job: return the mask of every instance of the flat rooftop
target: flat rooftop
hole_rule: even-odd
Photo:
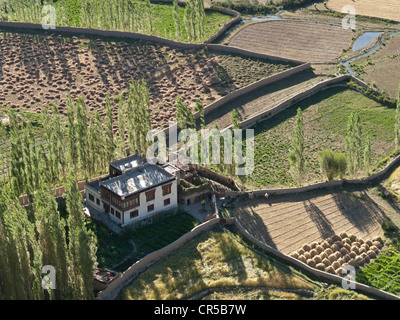
[[[122,173],[132,170],[145,164],[145,160],[138,155],[134,154],[125,158],[112,162],[109,163],[110,166],[118,170]]]
[[[175,176],[163,169],[156,165],[147,164],[133,171],[128,171],[122,175],[105,181],[100,182],[100,185],[121,197],[127,197],[134,194],[168,182],[174,180]]]

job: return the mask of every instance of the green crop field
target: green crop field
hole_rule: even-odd
[[[391,153],[394,147],[394,119],[395,109],[383,106],[376,102],[355,91],[342,87],[337,87],[325,90],[297,103],[275,116],[260,123],[255,126],[255,169],[248,184],[253,188],[270,187],[275,187],[293,185],[293,180],[289,172],[288,154],[290,146],[290,139],[297,108],[302,108],[304,120],[305,152],[306,164],[305,179],[304,184],[322,181],[318,158],[318,152],[326,148],[336,151],[344,152],[344,138],[347,128],[347,120],[352,112],[359,113],[361,121],[363,136],[371,135],[372,153],[373,164],[381,161]]]
[[[150,34],[180,41],[189,42],[189,38],[185,23],[185,8],[179,6],[178,11],[180,23],[181,34],[178,36],[175,26],[173,6],[172,3],[154,2],[150,3],[150,9],[145,2],[137,0],[131,1],[122,0],[118,2],[108,1],[102,0],[97,2],[72,0],[58,0],[49,2],[55,7],[55,22],[56,26],[64,26],[94,28],[109,30],[126,31]],[[42,23],[42,16],[41,12],[42,8],[38,2],[34,0],[13,0],[9,2],[13,9],[11,10],[5,6],[1,6],[0,11],[1,20],[12,21]],[[195,42],[203,42],[209,38],[214,34],[226,23],[233,17],[220,12],[206,9],[204,19],[204,32],[201,38],[195,40]]]

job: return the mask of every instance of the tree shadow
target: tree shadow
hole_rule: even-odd
[[[315,224],[317,227],[320,234],[324,239],[334,235],[335,233],[333,229],[332,230],[332,225],[330,221],[326,218],[325,214],[313,203],[308,199],[308,200],[304,201],[303,203],[307,213],[309,214],[310,218]]]

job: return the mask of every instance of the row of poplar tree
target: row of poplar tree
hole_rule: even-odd
[[[113,108],[114,102],[107,93],[105,106],[106,116],[102,120],[98,112],[89,112],[84,100],[79,97],[76,102],[68,94],[66,106],[66,119],[59,112],[55,104],[49,108],[43,107],[40,124],[34,124],[21,120],[11,109],[8,113],[9,117],[9,126],[0,125],[2,142],[8,147],[7,173],[3,170],[3,181],[0,191],[0,299],[86,299],[93,298],[93,276],[96,265],[96,236],[86,227],[81,194],[78,189],[77,183],[78,177],[90,178],[106,172],[108,162],[125,155],[128,149],[132,152],[145,152],[146,145],[145,138],[151,127],[149,105],[149,91],[145,81],[139,82],[131,81],[128,93],[114,101],[118,111],[117,125],[113,121]],[[44,290],[42,286],[42,267],[46,265],[54,266],[56,273],[56,290]],[[65,188],[66,217],[61,215],[53,191],[54,186],[62,184]],[[27,194],[30,206],[22,207],[18,199],[21,194]],[[38,131],[44,134],[40,139],[35,137],[34,125],[44,127]]]

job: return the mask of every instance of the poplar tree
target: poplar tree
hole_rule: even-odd
[[[113,127],[113,118],[112,105],[111,105],[109,93],[107,93],[106,98],[105,108],[106,110],[105,131],[105,148],[108,162],[114,160],[115,146]]]
[[[68,92],[66,102],[67,119],[68,133],[68,150],[69,164],[74,168],[75,176],[77,175],[78,150],[77,148],[78,144],[76,131],[75,116],[75,112],[76,106]]]
[[[182,36],[181,23],[180,15],[178,2],[175,0],[174,0],[173,5],[173,15],[175,31],[175,37],[179,40],[181,40]]]
[[[194,127],[195,123],[195,120],[193,115],[191,111],[186,104],[183,103],[182,99],[179,95],[177,98],[177,102],[175,106],[176,108],[176,120],[180,129],[186,129],[189,127]]]
[[[294,180],[298,185],[302,184],[305,166],[304,149],[304,133],[303,114],[301,108],[297,108],[297,114],[295,120],[295,125],[291,137],[291,145],[288,157],[289,158],[290,170],[292,176]]]
[[[65,187],[66,191],[65,197],[66,203],[66,209],[68,213],[67,223],[68,229],[68,256],[70,269],[69,273],[70,281],[73,289],[72,294],[72,299],[93,299],[93,277],[96,266],[96,238],[93,232],[87,229],[85,223],[85,218],[82,201],[82,196],[77,186],[76,179],[70,170]]]
[[[79,97],[76,104],[76,132],[78,152],[80,167],[86,179],[88,178],[88,169],[89,165],[88,152],[88,138],[87,134],[88,120],[88,113],[86,104],[83,99],[84,98]]]
[[[11,185],[14,192],[18,196],[22,194],[24,190],[25,182],[25,178],[24,171],[25,173],[23,154],[23,150],[19,126],[19,122],[13,110],[9,110],[8,114],[9,118],[10,128],[10,136],[9,140],[10,148],[10,173]]]
[[[398,93],[398,97],[396,109],[395,118],[395,129],[394,127],[395,135],[395,140],[394,138],[395,146],[395,152],[397,153],[399,152],[400,142],[400,84],[399,86]]]
[[[118,151],[118,156],[121,157],[125,157],[126,155],[125,132],[126,132],[126,119],[127,115],[126,111],[125,102],[121,95],[118,104]]]
[[[362,164],[362,144],[361,142],[362,138],[362,134],[360,120],[360,115],[352,113],[349,118],[347,128],[347,134],[345,138],[345,146],[346,154],[348,162],[348,167],[351,174],[355,173]]]

